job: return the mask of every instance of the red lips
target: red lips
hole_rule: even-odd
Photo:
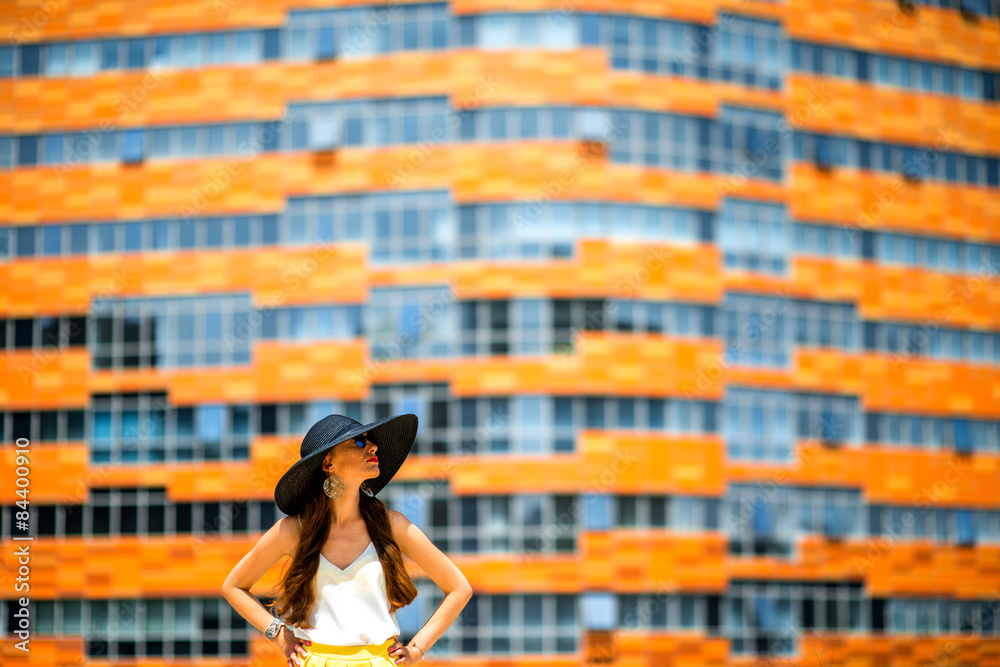
[[[366,460],[369,461],[373,461],[377,463],[378,461],[377,457],[373,456]]]

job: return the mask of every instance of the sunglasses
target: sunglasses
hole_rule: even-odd
[[[368,443],[377,444],[376,442],[369,437],[367,438],[364,436],[356,436],[353,440],[356,445],[360,448],[366,447]]]

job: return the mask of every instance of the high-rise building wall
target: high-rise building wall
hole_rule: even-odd
[[[380,497],[420,527],[465,573],[476,592],[460,618],[429,652],[427,663],[511,665],[830,664],[992,664],[1000,650],[1000,14],[998,0],[657,2],[577,0],[401,2],[218,0],[39,0],[6,4],[0,50],[0,308],[3,663],[278,664],[282,657],[219,594],[225,575],[281,515],[271,496],[310,424],[335,411],[365,422],[404,411],[420,416],[414,452]],[[442,592],[424,577],[416,602],[396,613],[406,641],[435,610]],[[17,649],[21,596],[29,598],[31,654]],[[252,591],[265,603],[281,571],[276,564]],[[30,590],[17,588],[22,564],[30,570]]]

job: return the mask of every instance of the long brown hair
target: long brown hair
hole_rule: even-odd
[[[291,562],[278,586],[278,596],[271,606],[274,613],[288,624],[304,628],[313,628],[308,623],[309,612],[315,601],[313,582],[318,570],[321,549],[329,538],[331,505],[318,483],[299,516],[302,521],[301,538],[292,557]],[[380,499],[360,493],[359,507],[370,537],[375,547],[385,575],[386,590],[391,612],[411,603],[417,595],[416,586],[405,568],[401,551],[393,538],[386,507]]]

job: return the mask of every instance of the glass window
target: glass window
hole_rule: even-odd
[[[241,63],[251,63],[256,60],[255,43],[255,31],[249,30],[241,30],[236,33],[236,49],[234,62]]]
[[[173,38],[166,36],[161,36],[152,38],[153,44],[153,53],[150,65],[154,68],[164,68],[172,65],[171,58],[171,45]]]
[[[120,41],[116,39],[109,39],[100,42],[100,70],[106,70],[117,69],[119,66],[119,53]]]
[[[15,68],[15,50],[13,46],[0,46],[0,77],[10,77],[14,76]]]
[[[129,39],[127,43],[127,64],[129,69],[137,69],[145,67],[146,63],[146,40],[143,38],[137,38],[133,39]]]
[[[25,227],[21,227],[16,230],[16,256],[21,257],[30,257],[35,255],[36,227]]]
[[[0,137],[0,168],[10,168],[13,164],[13,158],[14,142],[13,137],[8,136],[6,137]]]
[[[19,71],[22,76],[34,76],[40,73],[40,46],[36,44],[26,44],[21,46],[20,53],[20,66]]]
[[[65,138],[63,134],[50,134],[45,137],[45,163],[51,165],[57,165],[63,163]]]
[[[143,158],[143,130],[139,129],[132,129],[124,131],[123,136],[121,158],[123,162],[141,162]]]
[[[207,64],[219,64],[226,62],[226,33],[216,32],[208,35]]]
[[[70,63],[70,73],[77,76],[84,76],[92,74],[96,68],[96,51],[94,42],[88,41],[82,41],[74,43],[72,51],[72,59]]]
[[[46,47],[45,54],[45,74],[48,76],[61,76],[66,74],[67,68],[67,49],[65,44],[50,44]]]
[[[32,165],[37,164],[38,160],[39,137],[36,135],[22,135],[17,139],[18,153],[18,165]]]
[[[54,255],[56,256],[61,254],[62,240],[62,235],[63,227],[58,225],[50,225],[42,228],[43,232],[43,253],[46,255]]]
[[[192,68],[200,65],[200,44],[201,40],[200,35],[194,34],[187,34],[180,37],[180,66]]]

